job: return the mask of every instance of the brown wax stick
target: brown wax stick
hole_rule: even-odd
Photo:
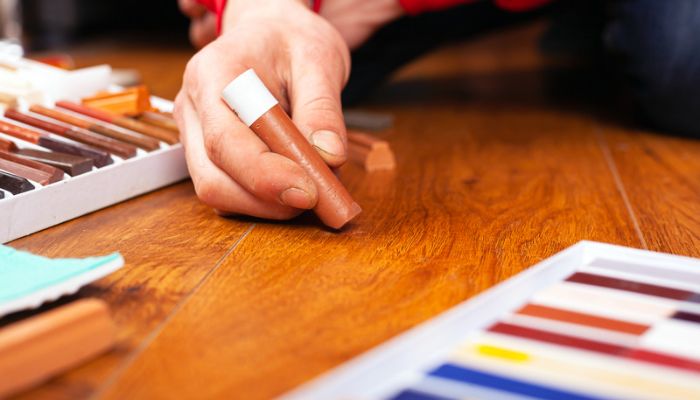
[[[51,166],[63,171],[71,176],[76,176],[91,171],[93,166],[93,160],[86,157],[82,157],[64,153],[56,152],[49,152],[31,149],[19,149],[15,154],[27,160],[38,162]]]
[[[47,131],[66,138],[99,148],[123,158],[133,158],[136,154],[136,147],[132,145],[114,140],[109,138],[100,136],[88,131],[57,124],[37,118],[31,115],[25,114],[14,109],[9,109],[4,112],[6,117]]]
[[[32,105],[29,110],[34,112],[61,122],[68,124],[123,142],[132,144],[148,151],[152,151],[157,149],[161,146],[157,140],[135,132],[131,132],[123,130],[116,130],[102,123],[87,120],[55,109],[51,109],[40,105]]]
[[[32,168],[22,164],[11,161],[0,157],[0,171],[4,171],[23,178],[39,183],[40,185],[44,186],[50,183],[51,175],[46,172]]]
[[[317,152],[299,130],[251,68],[232,81],[224,90],[222,96],[227,103],[238,115],[241,120],[252,129],[273,152],[280,154],[298,163],[309,175],[316,185],[318,194],[318,201],[314,210],[324,224],[337,230],[357,216],[361,211],[360,206],[356,203],[343,185]]]
[[[87,157],[93,160],[95,166],[102,167],[114,163],[109,153],[84,144],[53,139],[49,134],[22,127],[0,120],[0,132],[7,134],[14,137],[43,147],[54,151],[78,156]]]
[[[1,138],[0,139],[0,150],[9,152],[14,151],[17,149],[17,148],[14,142]]]
[[[59,107],[103,121],[131,130],[141,133],[165,142],[169,144],[174,144],[178,142],[178,136],[172,132],[149,125],[143,123],[132,119],[82,105],[66,101],[59,101],[55,103]]]
[[[109,153],[93,147],[79,143],[72,142],[70,143],[63,140],[59,140],[47,137],[41,137],[38,143],[40,146],[53,151],[77,156],[90,158],[95,166],[100,168],[114,163]]]
[[[48,174],[48,178],[46,183],[38,182],[43,185],[56,182],[62,180],[64,175],[63,171],[57,168],[44,163],[19,156],[19,155],[3,151],[0,151],[0,158],[38,170]]]
[[[161,128],[166,129],[179,134],[179,129],[174,119],[163,114],[158,112],[147,111],[138,116],[138,120],[147,124],[153,125]]]
[[[348,131],[347,135],[348,141],[348,158],[352,161],[358,163],[364,167],[364,169],[370,172],[378,170],[390,170],[395,168],[395,161],[393,153],[387,142],[368,134],[355,131]]]
[[[6,190],[15,195],[29,191],[34,189],[34,186],[25,178],[0,170],[0,189]]]
[[[37,144],[41,137],[47,137],[47,134],[28,129],[0,120],[0,132],[21,140],[32,143]]]
[[[109,314],[108,308],[104,302],[96,299],[77,300],[69,304],[8,325],[0,329],[0,394],[0,398],[5,398],[36,385],[57,374],[75,367],[112,348],[116,341],[115,326]]]

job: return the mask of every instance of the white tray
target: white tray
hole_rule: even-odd
[[[73,177],[45,186],[35,184],[36,189],[13,196],[5,191],[5,198],[0,200],[0,243],[5,243],[131,198],[182,180],[188,177],[182,144],[169,145],[161,143],[161,149],[148,153],[139,149],[138,155],[125,161],[113,156],[114,164],[110,165]],[[151,102],[159,109],[167,111],[172,109],[172,102],[153,97]]]

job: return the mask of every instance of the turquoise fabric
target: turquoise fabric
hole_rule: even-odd
[[[117,253],[102,257],[93,257],[81,259],[52,259],[17,250],[7,246],[0,245],[0,304],[29,295],[36,291],[58,284],[81,274],[98,268],[119,258],[121,254]]]

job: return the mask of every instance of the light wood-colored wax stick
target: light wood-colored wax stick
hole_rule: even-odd
[[[115,342],[115,326],[109,314],[109,309],[103,301],[94,299],[77,300],[64,306],[0,328],[0,399],[29,388],[61,372],[80,364],[112,347]]]
[[[366,171],[391,170],[395,169],[395,160],[394,155],[388,143],[372,135],[355,131],[348,131],[347,135],[348,141],[348,159],[361,165]]]

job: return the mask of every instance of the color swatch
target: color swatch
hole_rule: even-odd
[[[465,303],[328,375],[290,394],[287,398],[349,398],[402,400],[499,399],[700,399],[700,261],[692,259],[590,242],[582,242]]]

